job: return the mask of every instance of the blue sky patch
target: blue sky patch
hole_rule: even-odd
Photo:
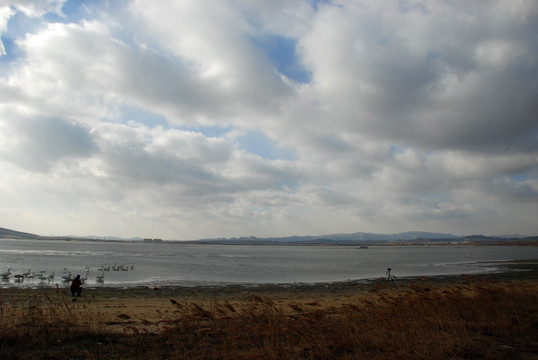
[[[533,177],[528,174],[519,174],[517,175],[513,175],[509,177],[512,180],[518,182],[524,182],[532,179]]]
[[[111,13],[121,10],[128,2],[125,0],[114,0],[113,2],[105,0],[68,0],[63,5],[62,10],[63,16],[51,12],[44,15],[45,19],[50,22],[71,23],[77,23],[83,20],[90,20],[94,18],[93,14],[107,13]]]
[[[209,137],[221,137],[231,130],[231,128],[229,127],[204,126],[203,126],[200,127],[192,128],[192,131],[196,131],[202,133],[204,136]]]
[[[16,12],[9,20],[7,25],[7,29],[2,33],[1,37],[6,53],[6,54],[0,57],[0,63],[8,63],[18,59],[24,55],[22,51],[17,47],[16,42],[17,38],[23,38],[28,33],[36,33],[42,25],[41,20],[29,17],[20,12]]]
[[[158,126],[169,127],[165,117],[161,115],[138,107],[129,105],[123,105],[121,108],[121,121],[123,122],[134,121],[145,125],[151,128]]]
[[[176,129],[200,133],[207,137],[221,137],[233,129],[229,127],[206,126],[196,127],[182,126],[176,127],[170,125],[164,116],[135,106],[127,105],[121,106],[121,116],[120,121],[124,123],[132,121],[142,124],[150,128],[160,126],[166,129]],[[257,131],[250,131],[245,134],[235,139],[235,141],[239,148],[248,152],[270,160],[295,160],[295,154],[291,151],[278,146],[276,142],[270,139],[261,132]]]
[[[402,154],[404,153],[412,147],[405,145],[392,145],[391,148],[391,152],[394,154]]]
[[[58,14],[51,12],[44,15],[44,19],[48,22],[69,23],[74,23],[78,22],[83,19],[86,19],[89,15],[83,5],[87,1],[81,0],[69,0],[64,3],[62,9],[62,13],[66,16],[62,16]]]
[[[176,129],[180,130],[200,133],[207,137],[221,137],[233,129],[230,127],[204,126],[174,126],[170,125],[164,116],[154,112],[145,109],[130,105],[122,105],[121,110],[121,122],[125,123],[132,121],[142,124],[150,128],[160,126],[166,129]]]
[[[313,8],[317,11],[321,6],[326,5],[332,4],[332,1],[330,0],[310,0],[310,3]]]
[[[266,34],[261,37],[253,38],[251,39],[252,43],[264,52],[278,72],[295,81],[301,83],[307,83],[311,81],[312,75],[310,71],[304,67],[296,53],[296,47],[297,43],[294,38],[277,35]]]
[[[13,61],[22,56],[20,51],[16,46],[13,38],[9,37],[5,36],[7,37],[2,36],[1,38],[6,54],[2,56],[0,56],[0,64],[3,63],[8,63]],[[0,71],[0,74],[4,72]]]
[[[295,160],[295,155],[292,151],[279,147],[276,142],[265,136],[262,132],[256,131],[249,131],[248,133],[236,139],[239,148],[260,156],[266,159],[275,160],[279,159],[284,160]]]

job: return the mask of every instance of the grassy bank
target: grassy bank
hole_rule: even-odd
[[[152,303],[154,316],[148,317],[134,309],[135,305],[118,306],[115,312],[110,312],[106,300],[89,297],[73,303],[62,289],[50,290],[42,296],[18,305],[5,303],[0,306],[0,359],[306,359],[531,359],[538,351],[538,279],[503,281],[465,277],[457,281],[437,283],[419,280],[401,285],[380,283],[376,286],[339,296],[319,298],[280,298],[243,294],[234,298],[202,301],[168,298],[166,304]]]

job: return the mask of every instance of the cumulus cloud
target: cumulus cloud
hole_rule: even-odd
[[[61,10],[66,0],[19,0],[15,1],[7,0],[0,0],[0,6],[12,7],[24,13],[29,16],[35,17],[43,15],[50,12],[60,14],[63,12]]]
[[[7,66],[0,79],[0,170],[4,175],[1,182],[3,226],[41,233],[79,233],[188,239],[212,236],[275,236],[363,231],[386,232],[421,230],[457,233],[534,233],[538,186],[537,61],[535,40],[538,6],[532,2],[482,2],[404,1],[387,3],[375,1],[222,1],[215,3],[184,1],[161,1],[156,4],[135,0],[118,3],[47,1],[0,2],[0,34],[11,31],[18,57],[1,57]],[[24,17],[32,18],[32,26],[25,26]]]
[[[88,157],[97,149],[88,129],[80,125],[61,118],[44,118],[39,116],[17,117],[4,112],[3,116],[7,121],[2,127],[2,135],[3,145],[0,149],[4,159],[31,171],[47,171],[56,163],[64,159]]]
[[[187,1],[164,1],[148,8],[144,2],[134,1],[130,9],[134,15],[140,22],[145,32],[157,40],[156,47],[167,51],[188,67],[191,73],[200,81],[208,85],[206,91],[214,92],[220,104],[206,121],[211,124],[220,118],[219,112],[227,116],[240,114],[244,111],[271,111],[272,107],[278,106],[278,99],[289,94],[291,89],[274,70],[268,60],[248,38],[255,29],[242,16],[241,9],[232,7],[227,2],[209,5]],[[206,111],[217,105],[212,99],[200,99],[206,103],[205,107]]]
[[[520,20],[518,12],[498,14],[501,9],[484,6],[470,13],[465,3],[457,3],[450,6],[437,3],[427,9],[401,11],[397,3],[386,4],[361,2],[359,6],[325,7],[317,16],[310,31],[301,41],[305,59],[313,70],[318,99],[323,99],[330,106],[338,124],[353,131],[370,133],[374,136],[423,147],[465,148],[469,150],[478,147],[498,148],[499,142],[523,141],[524,135],[535,129],[534,115],[537,111],[534,97],[536,84],[525,75],[536,71],[536,52],[529,37],[536,22]],[[484,24],[496,28],[495,32],[486,31]],[[331,44],[331,52],[322,45]]]

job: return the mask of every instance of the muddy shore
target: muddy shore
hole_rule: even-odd
[[[236,300],[249,295],[263,296],[282,301],[303,301],[336,298],[366,290],[374,286],[404,286],[412,282],[432,283],[437,284],[458,282],[466,278],[481,279],[490,279],[500,281],[538,280],[538,259],[528,260],[484,263],[484,266],[496,266],[497,271],[466,275],[396,278],[388,282],[383,278],[364,280],[354,280],[338,282],[306,284],[300,283],[288,284],[231,285],[186,287],[182,286],[154,287],[89,287],[84,289],[82,297],[75,300],[82,302],[86,301],[131,304],[147,302],[152,303],[172,299],[179,301],[203,301]],[[38,301],[47,294],[59,294],[71,298],[67,285],[61,288],[51,289],[28,289],[10,288],[0,289],[0,304],[21,306],[26,303]]]
[[[538,279],[538,259],[528,260],[483,263],[485,267],[496,266],[496,271],[466,275],[452,275],[397,278],[388,282],[382,277],[364,280],[354,280],[326,283],[263,284],[252,285],[234,284],[215,286],[197,286],[193,287],[179,286],[155,287],[88,287],[84,289],[82,299],[91,298],[110,299],[114,300],[121,299],[146,298],[146,299],[173,298],[190,301],[199,300],[207,301],[214,300],[224,300],[252,294],[274,298],[292,298],[323,297],[349,294],[375,286],[383,285],[390,286],[401,286],[412,282],[447,283],[456,282],[465,278],[503,280],[519,280]],[[44,288],[43,289],[9,288],[0,289],[0,304],[19,304],[23,301],[47,293],[59,291],[70,296],[68,284],[56,289]]]

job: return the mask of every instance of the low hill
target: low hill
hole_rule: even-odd
[[[34,234],[17,231],[4,228],[0,228],[0,238],[8,238],[29,239],[35,239],[39,238],[39,236]]]

